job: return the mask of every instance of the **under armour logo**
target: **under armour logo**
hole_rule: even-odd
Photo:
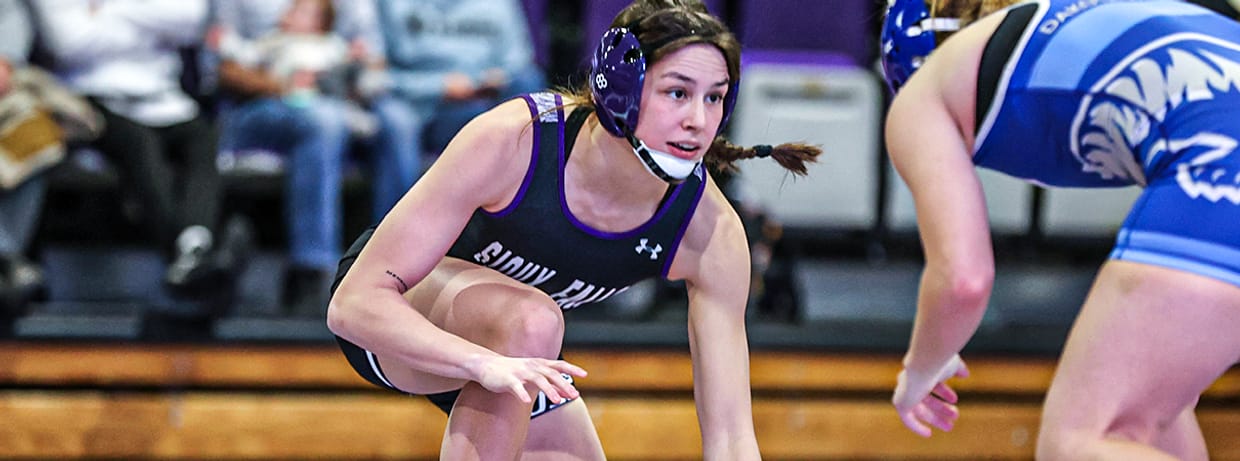
[[[595,82],[596,88],[603,89],[607,88],[608,82],[605,76],[601,73],[595,75]]]
[[[653,260],[657,259],[659,254],[663,249],[660,244],[657,243],[652,247],[648,245],[650,239],[646,238],[641,238],[638,245],[635,247],[635,251],[639,254],[646,252],[650,252],[650,259]]]

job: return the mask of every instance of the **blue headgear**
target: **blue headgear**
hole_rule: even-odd
[[[652,174],[671,183],[679,183],[689,175],[697,164],[648,147],[634,136],[638,115],[646,69],[645,52],[634,31],[628,27],[611,28],[605,32],[593,56],[589,82],[600,124],[612,135],[626,138]],[[726,123],[735,104],[737,96],[737,77],[732,75],[723,103],[723,116],[719,127],[720,131]]]
[[[925,0],[889,0],[888,6],[881,34],[881,64],[886,81],[893,93],[905,84],[914,72],[920,67],[924,60],[937,46],[935,33],[942,31],[954,31],[959,29],[959,21],[954,18],[932,18]]]

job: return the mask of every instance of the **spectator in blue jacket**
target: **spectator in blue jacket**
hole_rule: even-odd
[[[535,64],[532,41],[522,6],[516,0],[378,0],[380,24],[387,51],[386,55],[393,93],[413,106],[417,127],[411,136],[422,141],[428,152],[438,153],[466,122],[500,102],[514,96],[539,90],[545,87],[544,71]]]

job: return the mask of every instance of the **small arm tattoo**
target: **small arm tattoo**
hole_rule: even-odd
[[[409,287],[405,281],[399,276],[391,271],[389,270],[385,273],[394,278],[398,281],[402,287],[402,291],[408,291]]]

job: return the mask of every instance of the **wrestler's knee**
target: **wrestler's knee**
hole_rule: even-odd
[[[1154,445],[1155,439],[1174,423],[1174,417],[1166,418],[1150,414],[1127,414],[1114,418],[1098,429],[1091,429],[1062,422],[1058,424],[1044,424],[1040,430],[1037,448],[1037,460],[1048,460],[1093,459],[1093,454],[1102,452],[1102,446],[1110,442],[1123,441],[1149,446]]]
[[[495,303],[488,311],[494,314],[482,315],[479,320],[485,323],[480,328],[481,337],[475,339],[494,350],[508,356],[556,358],[559,354],[564,332],[564,322],[562,313],[557,304],[547,295],[532,289],[527,290],[508,287],[498,289],[504,292],[497,296],[488,296],[489,300],[481,302]],[[458,303],[480,302],[476,296],[458,296]]]
[[[1088,446],[1089,435],[1082,431],[1043,425],[1039,433],[1036,450],[1036,460],[1041,461],[1076,459],[1085,453]]]

